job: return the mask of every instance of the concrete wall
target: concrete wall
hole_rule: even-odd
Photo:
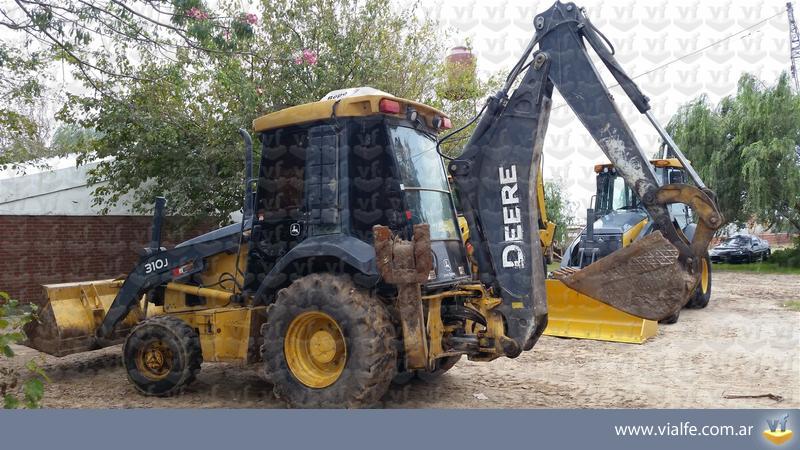
[[[87,216],[98,215],[100,208],[92,205],[93,199],[91,193],[96,186],[87,186],[87,172],[97,166],[97,162],[75,168],[74,159],[58,159],[50,161],[56,168],[52,170],[33,170],[27,174],[17,175],[9,171],[0,175],[0,215],[54,215]],[[134,215],[126,203],[130,201],[130,196],[124,196],[120,204],[109,211],[109,215]]]

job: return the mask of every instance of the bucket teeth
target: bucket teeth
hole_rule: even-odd
[[[561,270],[554,273],[555,278],[559,279],[572,289],[634,316],[652,320],[660,320],[673,314],[685,305],[699,280],[698,274],[691,275],[678,260],[679,251],[657,231],[626,247],[611,254],[580,270]]]

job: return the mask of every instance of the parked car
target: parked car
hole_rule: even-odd
[[[766,261],[772,253],[768,242],[755,236],[745,235],[736,235],[726,239],[720,244],[711,249],[709,253],[712,262],[739,262],[750,263],[756,261]]]

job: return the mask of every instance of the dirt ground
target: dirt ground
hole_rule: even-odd
[[[706,310],[683,310],[678,324],[661,326],[657,336],[643,345],[625,344],[543,337],[534,349],[513,360],[500,359],[488,364],[462,360],[449,372],[434,382],[415,381],[407,385],[393,387],[384,399],[384,407],[391,408],[794,408],[800,407],[800,313],[783,307],[786,302],[800,299],[800,276],[716,272],[714,279],[712,301]],[[55,408],[132,408],[136,407],[187,408],[221,407],[230,408],[283,408],[283,404],[273,396],[271,386],[262,380],[259,366],[239,367],[227,364],[205,364],[196,382],[181,396],[170,398],[149,398],[138,395],[127,381],[119,357],[120,350],[119,346],[84,354],[55,359],[23,347],[17,347],[20,356],[13,363],[22,365],[28,358],[37,358],[52,379],[46,388],[44,406]],[[784,397],[781,402],[766,398],[726,399],[725,395],[757,395],[772,394]]]

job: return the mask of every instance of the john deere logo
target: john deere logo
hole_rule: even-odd
[[[764,430],[763,433],[764,437],[772,443],[776,445],[781,445],[791,440],[793,432],[787,428],[788,414],[783,417],[782,421],[781,419],[766,420],[769,430]]]

